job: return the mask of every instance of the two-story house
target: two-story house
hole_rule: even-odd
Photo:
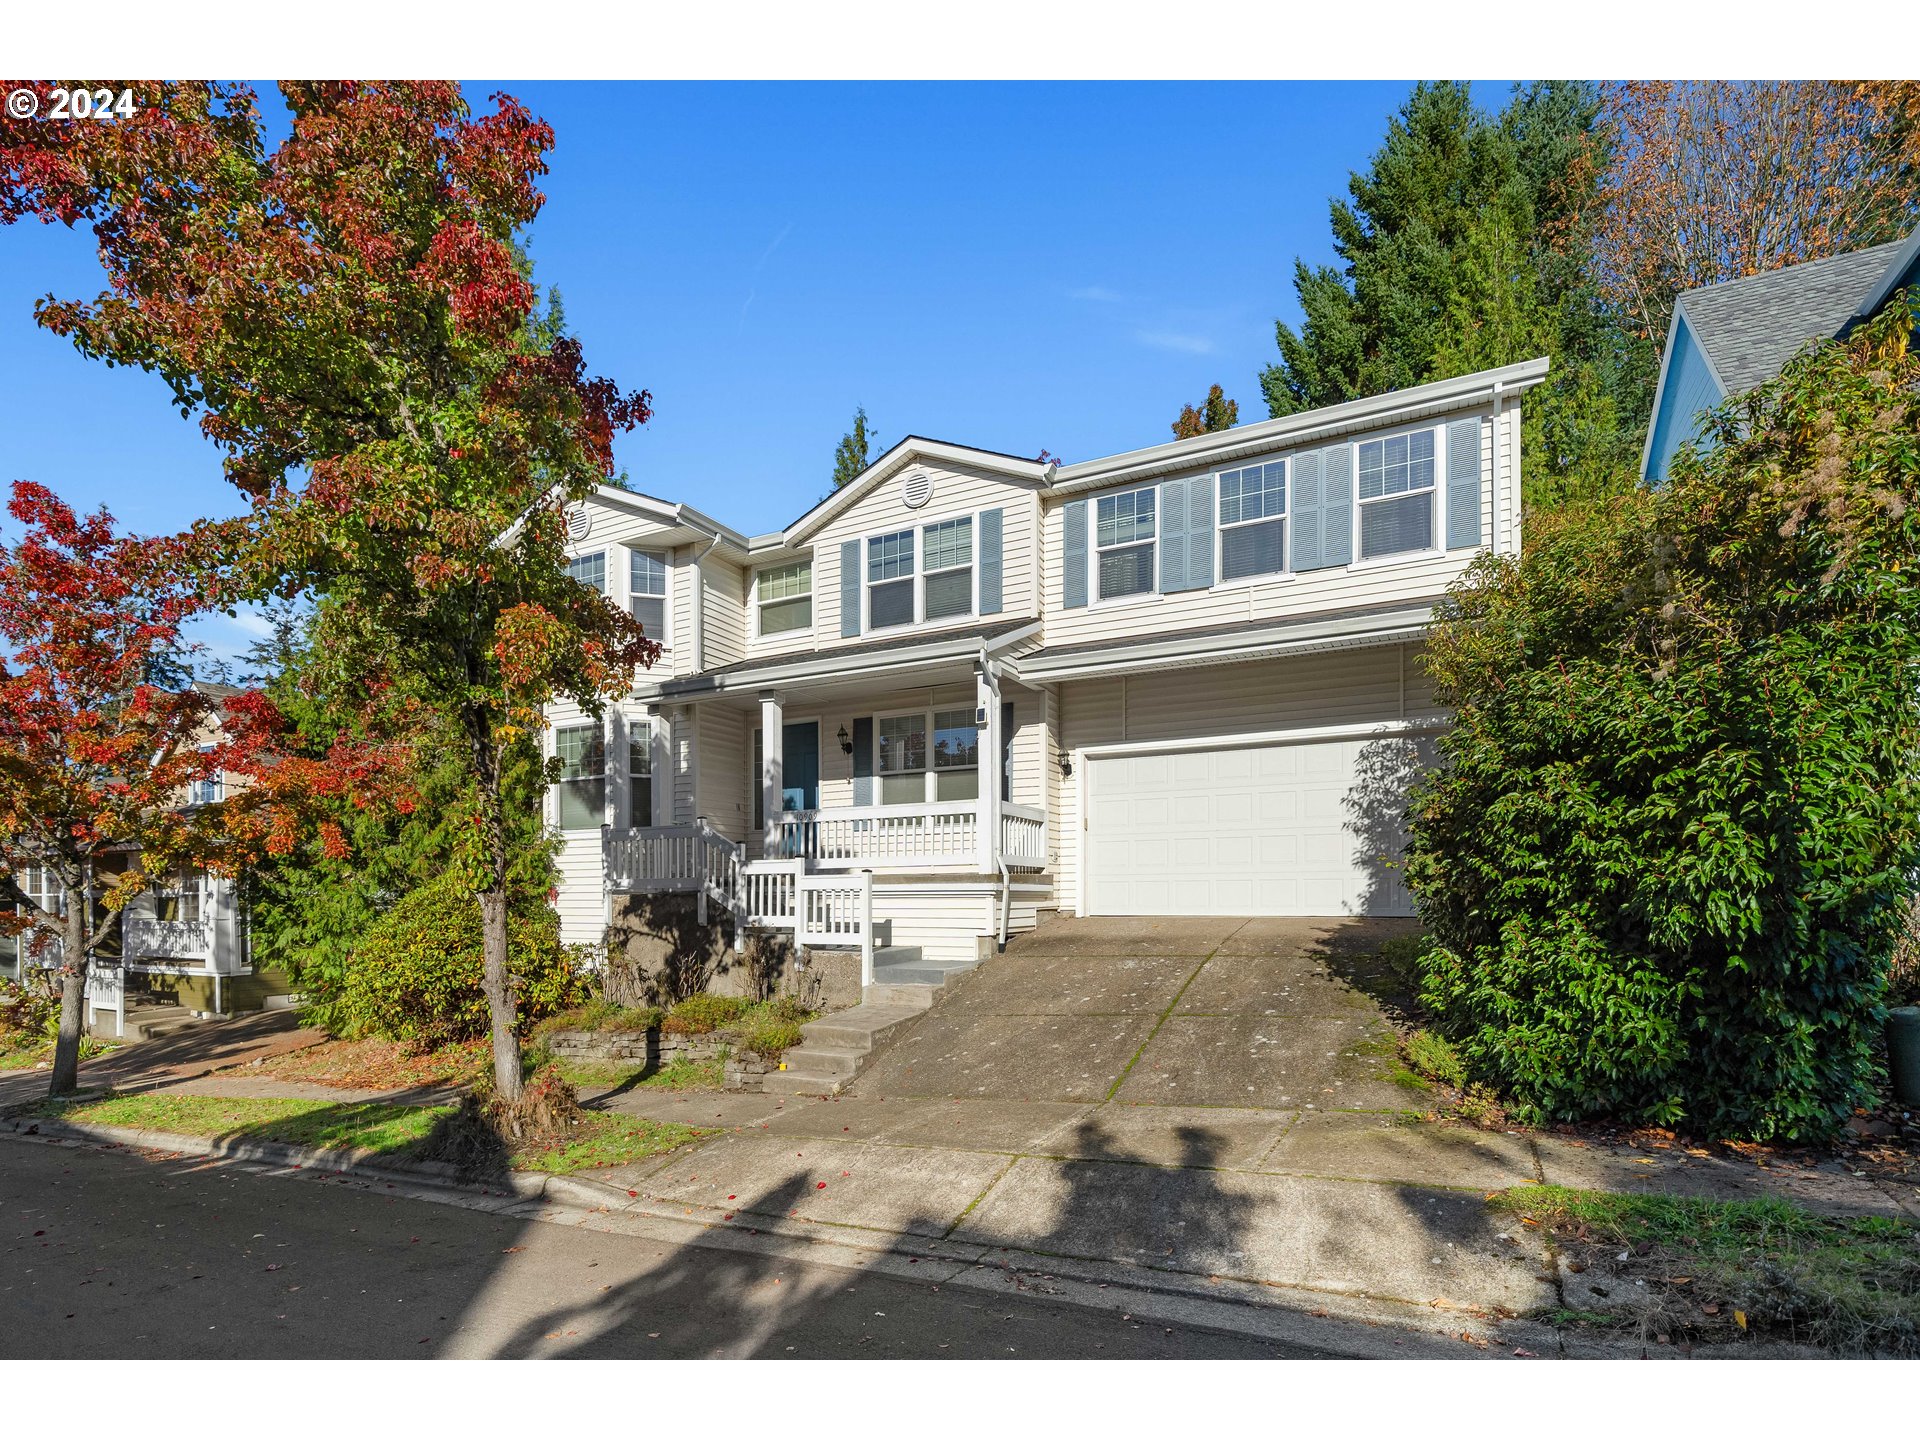
[[[598,942],[625,895],[678,889],[807,943],[916,950],[928,966],[965,965],[1048,910],[1104,916],[1410,914],[1394,865],[1405,785],[1443,721],[1419,662],[1423,631],[1446,588],[1479,553],[1520,547],[1520,399],[1548,370],[1540,360],[1067,466],[910,436],[782,531],[748,538],[687,505],[605,487],[571,515],[570,569],[664,638],[665,654],[600,721],[556,706],[548,742],[564,769],[547,802],[563,843],[558,904],[566,939]]]

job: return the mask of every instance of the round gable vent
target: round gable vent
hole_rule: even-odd
[[[923,471],[915,471],[905,476],[902,486],[903,501],[906,507],[916,509],[925,506],[931,498],[933,483],[931,475]]]
[[[570,539],[576,541],[586,538],[591,528],[592,520],[588,506],[578,505],[569,510],[567,517],[567,532]]]

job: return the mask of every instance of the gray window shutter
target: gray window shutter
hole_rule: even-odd
[[[1187,481],[1170,479],[1158,487],[1159,590],[1164,593],[1191,589],[1188,577],[1188,528]]]
[[[1003,607],[1003,510],[997,508],[983,512],[979,518],[979,615],[999,614]]]
[[[860,599],[861,567],[860,562],[861,540],[851,539],[842,543],[840,550],[840,633],[842,637],[853,637],[861,634],[861,612]]]
[[[1321,458],[1319,452],[1305,452],[1292,457],[1290,464],[1288,504],[1293,555],[1291,568],[1295,571],[1307,571],[1322,567],[1321,520]]]
[[[1190,588],[1208,588],[1213,584],[1214,576],[1215,478],[1212,474],[1192,478],[1188,483],[1187,521],[1188,529],[1187,581]]]
[[[875,804],[874,761],[874,723],[872,717],[858,717],[853,720],[853,802],[857,807]]]
[[[1088,602],[1088,501],[1074,500],[1063,507],[1062,520],[1064,551],[1062,567],[1062,608],[1085,607]]]
[[[1344,566],[1352,562],[1352,446],[1343,444],[1321,450],[1321,567]]]
[[[1446,544],[1449,549],[1479,546],[1482,542],[1482,489],[1481,422],[1476,418],[1451,422],[1447,428],[1447,447]]]

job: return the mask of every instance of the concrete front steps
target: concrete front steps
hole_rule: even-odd
[[[184,1006],[153,1004],[129,1005],[126,1012],[124,1038],[128,1040],[149,1040],[190,1028],[203,1022]]]
[[[834,1095],[854,1079],[887,1034],[921,1016],[935,1004],[949,986],[976,967],[977,962],[926,961],[917,947],[890,947],[874,952],[874,982],[864,989],[862,1004],[802,1026],[804,1042],[784,1056],[784,1069],[766,1075],[762,1086],[766,1093],[801,1095]]]

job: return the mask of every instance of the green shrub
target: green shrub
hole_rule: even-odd
[[[60,1001],[59,991],[48,974],[48,979],[37,973],[23,982],[0,980],[0,1049],[16,1049],[50,1040],[57,1032]]]
[[[403,898],[367,931],[347,965],[338,1006],[345,1034],[378,1035],[424,1050],[484,1037],[489,1031],[489,1017],[482,987],[484,967],[478,900],[463,892],[458,876],[451,873]],[[544,912],[509,917],[509,964],[517,994],[518,1020],[523,1037],[541,1020],[586,999],[588,989],[559,940],[556,918]]]
[[[1780,378],[1717,416],[1713,452],[1682,456],[1668,485],[1530,529],[1525,558],[1476,561],[1428,638],[1428,667],[1455,720],[1440,742],[1445,762],[1415,793],[1406,874],[1435,945],[1424,954],[1422,999],[1474,1078],[1498,1086],[1525,1119],[1607,1116],[1761,1140],[1828,1137],[1870,1093],[1882,1001],[1920,850],[1920,585],[1920,364],[1908,351],[1904,300],[1850,338],[1796,358]]]
[[[706,1034],[732,1024],[753,1007],[754,1002],[742,997],[721,996],[702,993],[691,996],[676,1003],[661,1022],[664,1033],[680,1035]]]
[[[657,1007],[627,1007],[601,997],[596,997],[585,1002],[554,1014],[539,1022],[534,1033],[545,1036],[564,1031],[585,1031],[599,1033],[630,1033],[647,1031],[661,1025],[663,1014]]]
[[[1457,1088],[1464,1086],[1467,1082],[1465,1066],[1457,1050],[1443,1037],[1428,1030],[1417,1030],[1404,1041],[1406,1063],[1415,1073],[1434,1081]]]
[[[800,1021],[763,1009],[751,1015],[741,1031],[739,1043],[742,1048],[755,1053],[768,1060],[777,1060],[785,1051],[801,1044],[804,1038]]]

